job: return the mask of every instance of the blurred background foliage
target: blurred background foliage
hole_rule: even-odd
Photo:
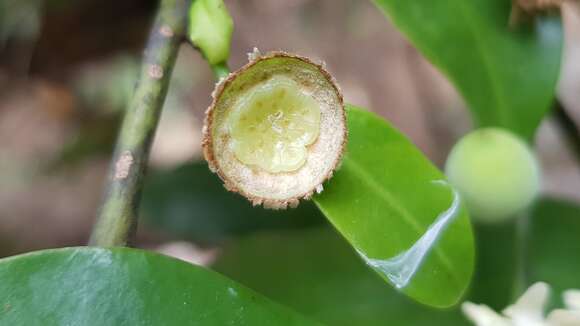
[[[156,5],[156,1],[42,0],[0,0],[0,255],[7,256],[36,249],[85,244],[95,215],[109,158],[123,110],[133,88],[143,44]],[[199,54],[185,45],[181,50],[154,145],[144,196],[137,245],[176,255],[184,259],[212,264],[216,270],[298,311],[334,325],[415,324],[463,324],[467,322],[456,309],[437,311],[416,304],[384,285],[322,217],[312,203],[302,203],[298,209],[278,212],[254,208],[239,196],[227,192],[200,159],[201,121],[214,84],[211,72]],[[230,66],[236,69],[246,61],[246,54],[255,46],[265,51],[281,49],[324,60],[344,90],[347,102],[371,108],[407,135],[440,167],[454,141],[473,126],[464,103],[444,76],[422,57],[370,1],[301,0],[283,1],[247,0],[225,2],[234,18],[235,28]],[[558,290],[580,286],[577,275],[580,270],[580,168],[551,117],[541,125],[535,140],[543,171],[543,197],[532,210],[526,274],[529,282],[544,280]],[[478,254],[474,279],[467,298],[500,309],[514,299],[514,268],[516,227],[508,223],[494,226],[474,225]],[[577,10],[564,10],[565,45],[557,96],[576,123],[580,118],[580,15]],[[553,295],[555,306],[560,295]]]

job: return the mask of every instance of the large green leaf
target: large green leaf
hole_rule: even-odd
[[[248,289],[211,271],[168,257],[139,250],[124,248],[108,249],[84,247],[42,251],[0,260],[0,325],[11,325],[168,325],[305,325],[312,324],[298,315],[270,301]]]
[[[538,18],[534,26],[523,26],[516,30],[508,27],[512,0],[426,0],[412,1],[390,0],[374,0],[375,4],[385,12],[399,29],[407,36],[420,51],[447,75],[464,97],[473,113],[477,123],[482,126],[499,126],[508,128],[526,138],[531,138],[541,119],[547,111],[551,103],[558,78],[562,44],[562,30],[559,18],[549,17]]]
[[[456,303],[467,287],[473,270],[474,251],[472,234],[468,216],[456,192],[447,184],[443,175],[408,139],[376,115],[350,106],[347,111],[349,134],[348,146],[340,168],[335,175],[325,186],[325,191],[314,199],[326,216],[358,252],[362,258],[384,278],[407,295],[422,303],[439,307],[446,307]]]
[[[557,294],[552,297],[561,304],[561,292],[566,289],[573,288],[580,289],[580,204],[571,202],[553,199],[543,199],[538,203],[533,212],[531,221],[528,247],[529,259],[528,275],[530,283],[541,281],[549,283],[554,289]]]
[[[257,230],[308,227],[319,224],[324,220],[320,212],[312,202],[305,202],[295,209],[276,211],[254,207],[244,198],[225,189],[221,180],[209,170],[205,162],[193,162],[169,171],[156,171],[147,177],[142,204],[142,211],[145,218],[145,222],[149,224],[183,238],[204,244],[215,244],[232,237],[257,231]]]
[[[449,310],[434,309],[414,302],[396,291],[385,286],[380,277],[368,269],[348,244],[330,227],[301,230],[271,231],[240,238],[224,248],[220,257],[213,267],[220,272],[312,318],[330,325],[343,326],[362,325],[366,326],[381,325],[421,325],[440,326],[467,325],[467,321],[457,309]]]

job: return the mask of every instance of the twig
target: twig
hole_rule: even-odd
[[[580,132],[576,124],[563,107],[560,101],[556,101],[554,106],[553,113],[555,120],[559,127],[562,132],[566,142],[570,148],[578,163],[580,164]]]
[[[515,256],[513,264],[515,269],[514,284],[512,291],[512,300],[515,301],[523,294],[528,286],[529,277],[528,273],[529,255],[528,248],[530,228],[530,212],[529,209],[515,217],[515,227],[514,242]]]
[[[119,135],[108,178],[108,182],[100,210],[89,244],[100,246],[124,246],[132,240],[137,226],[137,212],[144,175],[151,145],[159,119],[179,47],[185,32],[188,0],[162,0],[159,7],[145,50],[140,77],[131,101],[128,107]]]
[[[211,66],[212,71],[216,80],[221,80],[221,79],[226,77],[230,72],[229,68],[228,68],[227,64],[223,63],[222,64],[212,65]]]

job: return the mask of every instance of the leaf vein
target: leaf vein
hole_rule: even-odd
[[[424,233],[423,227],[415,220],[410,212],[404,207],[398,204],[393,195],[388,190],[383,187],[374,179],[355,161],[347,155],[343,158],[343,162],[342,164],[347,166],[362,179],[392,207],[399,212],[400,216],[416,231],[419,237]],[[450,260],[444,252],[436,244],[433,249],[450,274],[454,275],[454,269]]]

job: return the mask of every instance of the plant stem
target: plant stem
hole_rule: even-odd
[[[554,116],[556,122],[565,136],[565,140],[568,144],[572,151],[578,163],[580,163],[580,132],[578,128],[573,120],[568,114],[562,105],[560,101],[556,101],[553,111]]]
[[[186,29],[186,16],[189,0],[162,0],[158,9],[154,23],[145,49],[140,76],[135,91],[127,109],[117,142],[109,173],[107,186],[96,222],[88,244],[100,246],[123,246],[130,242],[134,236],[137,225],[137,212],[144,175],[152,142],[166,95],[175,60]]]
[[[211,68],[215,78],[218,82],[221,78],[225,78],[230,72],[230,71],[226,63],[220,63],[222,64],[211,65]]]
[[[513,300],[517,300],[526,289],[528,284],[527,266],[528,262],[528,253],[527,244],[529,240],[529,223],[530,215],[528,211],[517,216],[515,223],[515,236],[514,240],[515,248],[515,275],[513,293]]]

